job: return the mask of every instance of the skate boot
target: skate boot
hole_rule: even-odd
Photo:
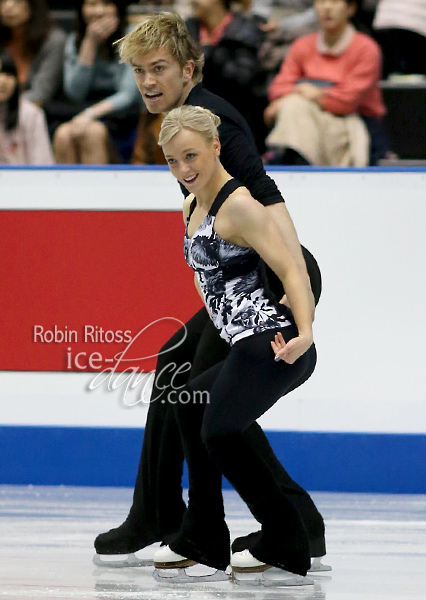
[[[95,565],[103,567],[113,567],[117,568],[153,566],[153,562],[152,558],[141,557],[139,551],[159,540],[153,539],[144,535],[140,528],[127,519],[123,524],[97,536],[94,543],[96,553],[93,559]]]
[[[154,555],[154,564],[155,568],[153,574],[156,581],[162,583],[194,583],[224,581],[229,580],[230,573],[203,565],[174,552],[169,546],[162,546]]]
[[[314,573],[328,572],[332,570],[331,566],[322,563],[322,559],[326,554],[324,537],[314,540],[310,539],[311,562],[311,566],[308,572],[313,574]],[[245,550],[249,550],[260,540],[262,532],[260,531],[250,533],[250,534],[236,538],[232,543],[231,549],[233,554],[235,553],[239,553]]]
[[[287,587],[313,585],[314,581],[304,576],[289,572],[283,569],[274,567],[258,560],[247,549],[240,552],[233,553],[231,558],[232,578],[233,582],[240,585],[259,585],[268,586]]]

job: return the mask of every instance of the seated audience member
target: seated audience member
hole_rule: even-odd
[[[43,107],[51,100],[60,88],[62,77],[63,55],[66,34],[54,26],[49,16],[49,10],[45,0],[0,0],[0,48],[5,48],[12,57],[17,67],[19,86],[26,99]]]
[[[13,59],[3,50],[0,54],[0,164],[13,165],[50,165],[54,162],[43,109],[21,97],[18,84],[18,71]]]
[[[58,127],[54,137],[54,146],[57,162],[62,163],[106,164],[127,161],[132,148],[141,104],[140,96],[130,66],[121,63],[112,43],[125,35],[128,0],[80,0],[77,4],[77,30],[68,37],[65,49],[64,78],[64,92],[73,103],[74,115],[72,119]]]
[[[273,150],[273,156],[269,155],[269,164],[302,164],[344,166],[363,166],[375,163],[387,153],[387,146],[381,123],[385,110],[378,84],[381,71],[381,55],[379,47],[370,37],[356,31],[350,21],[356,10],[356,3],[352,0],[314,0],[321,31],[301,37],[293,43],[280,71],[273,81],[269,89],[270,104],[265,111],[265,121],[274,126],[267,139],[267,146]]]
[[[242,0],[242,5],[260,20],[260,28],[265,32],[265,40],[259,52],[259,58],[267,75],[267,86],[271,83],[272,79],[278,72],[287,54],[292,43],[301,36],[318,30],[318,26],[315,9],[312,5],[312,0],[282,0],[278,1],[270,0]]]
[[[259,20],[253,16],[231,12],[231,0],[191,0],[193,16],[186,21],[190,34],[201,46],[205,59],[203,71],[203,84],[212,92],[226,99],[243,115],[250,125],[259,150],[264,151],[264,141],[267,131],[263,121],[262,114],[267,105],[266,87],[264,83],[264,75],[259,58],[259,51],[264,40],[264,35],[259,26]]]
[[[426,74],[426,0],[379,0],[373,25],[376,32],[376,36],[382,48],[384,59],[384,67],[383,72],[385,78],[394,73],[403,74]]]

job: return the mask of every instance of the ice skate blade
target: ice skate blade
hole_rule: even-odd
[[[322,561],[322,557],[316,557],[312,559],[311,567],[308,572],[312,574],[315,573],[330,572],[333,568],[329,565],[324,564],[320,561]]]
[[[297,587],[301,586],[314,585],[314,581],[310,578],[295,574],[284,570],[271,567],[268,565],[261,566],[247,569],[243,568],[233,567],[232,572],[232,580],[235,584],[244,586],[287,587]]]
[[[153,572],[153,576],[156,581],[160,583],[172,584],[187,583],[199,583],[212,582],[229,581],[230,576],[227,572],[217,570],[195,563],[190,568],[191,575],[186,571],[190,567],[170,568],[155,568]],[[205,573],[207,571],[211,571],[206,574],[195,574],[201,572]]]
[[[190,559],[181,560],[172,562],[164,562],[154,561],[154,567],[159,570],[176,569],[180,569],[189,567],[194,566],[199,563]]]
[[[116,568],[139,567],[150,567],[154,566],[154,561],[151,559],[140,559],[133,553],[123,555],[105,555],[95,554],[93,557],[93,562],[97,567]]]

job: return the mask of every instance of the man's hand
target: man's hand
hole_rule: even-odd
[[[311,313],[312,321],[313,322],[315,318],[315,308],[316,310],[314,296],[311,289],[310,288],[308,292],[309,296],[309,300]],[[279,302],[281,304],[282,304],[291,309],[288,299],[286,294],[285,293]]]

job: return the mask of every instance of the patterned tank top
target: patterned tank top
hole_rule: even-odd
[[[218,211],[230,194],[243,184],[232,178],[221,188],[208,213],[192,237],[188,237],[188,225],[196,204],[196,197],[191,204],[184,239],[184,253],[186,262],[195,271],[204,299],[205,304],[221,337],[227,341],[231,346],[241,339],[264,331],[288,326],[293,323],[290,311],[270,298],[266,290],[260,256],[253,248],[239,246],[223,239],[214,231],[214,223]]]

